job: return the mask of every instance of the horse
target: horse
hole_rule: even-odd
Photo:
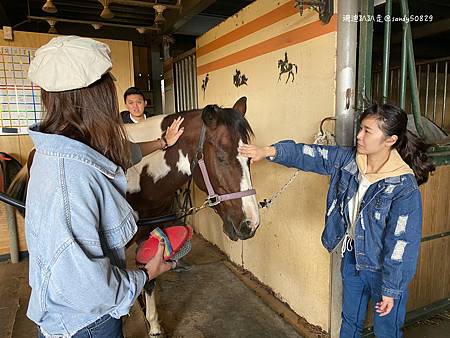
[[[295,77],[293,71],[294,66],[295,68],[295,74],[297,74],[298,70],[298,69],[297,65],[288,61],[287,53],[285,53],[285,59],[283,60],[278,60],[278,67],[280,70],[280,72],[278,80],[279,82],[281,79],[281,75],[285,73],[288,73],[288,78],[287,76],[286,83],[287,83],[291,75],[292,75],[292,82],[294,81]]]
[[[184,132],[176,144],[164,150],[159,150],[145,157],[138,163],[127,170],[127,199],[140,218],[160,216],[161,208],[170,202],[175,192],[191,178],[200,189],[208,193],[208,203],[223,221],[223,231],[233,241],[249,239],[253,237],[259,225],[259,217],[258,206],[252,185],[250,171],[250,161],[238,153],[239,144],[248,142],[253,132],[245,116],[247,105],[247,98],[241,97],[232,108],[222,108],[216,105],[209,105],[202,109],[192,110],[169,115],[157,115],[137,124],[129,124],[125,125],[129,140],[133,142],[143,142],[153,140],[161,136],[174,119],[180,116],[184,117]],[[150,325],[149,336],[160,336],[162,332],[158,319],[154,291],[150,294],[144,290],[146,305],[146,318]],[[133,240],[138,244],[149,237],[150,227],[140,227]]]

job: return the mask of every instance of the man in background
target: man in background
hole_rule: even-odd
[[[127,110],[121,112],[121,116],[124,123],[138,123],[153,115],[145,109],[147,102],[142,91],[135,87],[130,87],[125,91],[124,96],[124,100]]]

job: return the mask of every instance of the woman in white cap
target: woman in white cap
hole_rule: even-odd
[[[29,128],[29,133],[35,146],[36,151],[31,169],[26,202],[27,209],[25,223],[30,263],[29,279],[32,290],[27,314],[39,327],[39,337],[123,337],[122,331],[121,316],[126,315],[147,281],[156,277],[172,267],[162,259],[163,245],[159,248],[158,254],[141,270],[125,269],[125,245],[133,236],[137,229],[133,210],[125,199],[126,183],[124,172],[131,164],[129,146],[119,113],[115,85],[109,72],[112,68],[109,46],[94,40],[72,36],[53,38],[49,43],[38,49],[29,69],[29,79],[42,88],[42,101],[45,111],[42,122]],[[177,122],[166,134],[167,143],[174,144],[183,131],[178,129],[181,122]],[[152,151],[168,145],[155,141],[147,145],[147,150]]]

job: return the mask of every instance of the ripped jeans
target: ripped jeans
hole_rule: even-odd
[[[354,250],[346,250],[343,256],[341,268],[343,287],[342,320],[340,334],[340,338],[360,338],[364,328],[369,299],[373,307],[374,305],[381,300],[382,276],[381,272],[374,272],[366,270],[357,271]],[[401,330],[404,323],[406,314],[407,294],[406,290],[398,299],[394,299],[394,305],[391,311],[388,315],[381,317],[374,311],[374,318],[373,323],[374,329],[374,333],[377,338],[400,338],[404,336]]]

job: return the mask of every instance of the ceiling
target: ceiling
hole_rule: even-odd
[[[48,32],[53,24],[55,30],[49,32],[64,34],[74,34],[93,37],[131,40],[137,45],[147,45],[154,39],[158,39],[164,34],[175,34],[181,40],[186,39],[191,45],[195,38],[234,14],[255,0],[56,0],[50,1],[56,9],[56,13],[50,13],[43,10],[46,0],[1,0],[0,5],[0,25],[12,26],[16,30],[40,32]],[[162,5],[166,7],[162,14],[165,21],[155,25],[155,12],[154,5]]]
[[[47,0],[0,0],[0,25],[12,26],[17,30],[40,32],[48,32],[50,27],[49,22],[53,24],[58,33],[66,35],[73,34],[92,37],[127,40],[131,40],[136,46],[149,46],[153,41],[160,41],[162,34],[171,34],[175,39],[174,56],[195,46],[195,38],[237,12],[255,0],[51,0],[58,12],[54,13],[45,12],[42,8]],[[410,13],[414,15],[433,15],[432,22],[412,22],[412,28],[416,58],[418,60],[450,56],[450,0],[409,0]],[[374,23],[374,53],[373,58],[376,66],[382,58],[383,23]],[[394,59],[399,59],[401,47],[401,23],[392,23],[392,43],[391,52]],[[163,13],[164,23],[156,26],[154,4],[167,6]],[[375,13],[384,15],[385,1],[378,0],[379,5],[375,8]],[[400,16],[399,0],[393,0],[393,16]],[[106,18],[101,16],[106,5],[113,15]],[[104,25],[100,28],[95,30],[92,23]]]

